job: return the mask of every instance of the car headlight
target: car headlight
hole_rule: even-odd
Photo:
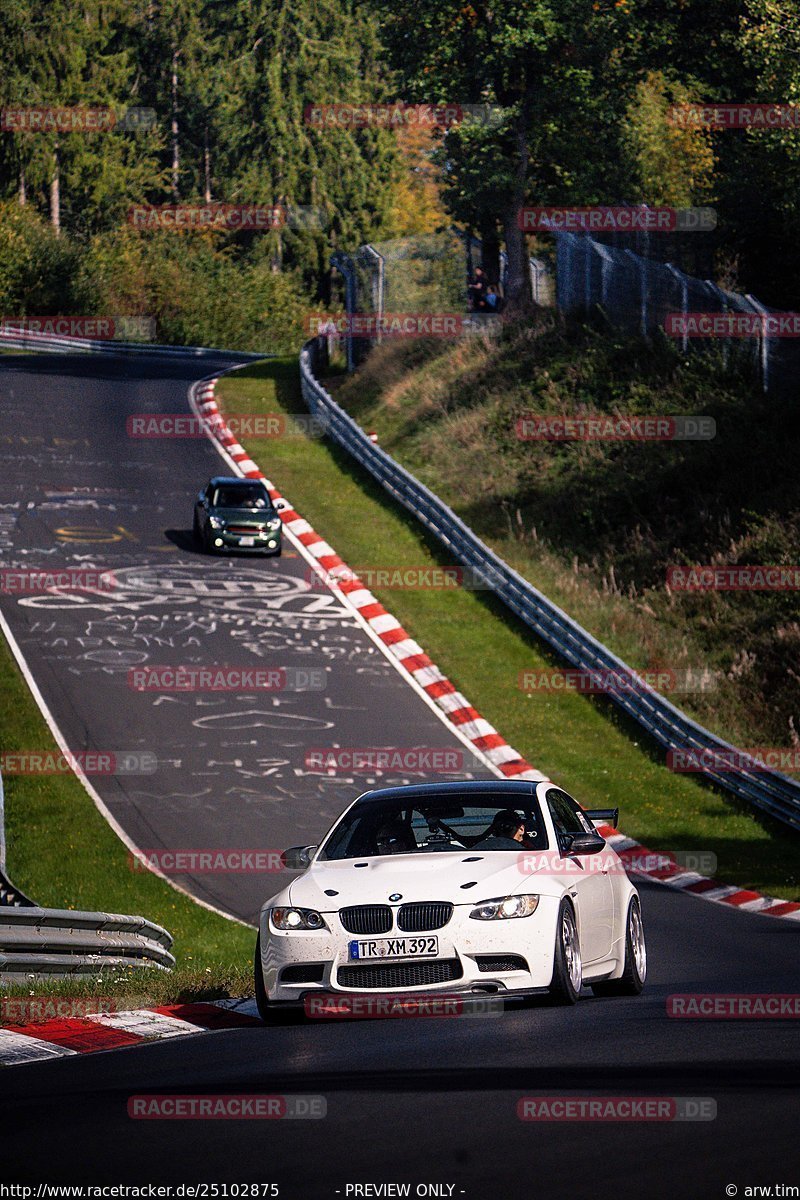
[[[216,516],[212,515],[209,518],[209,523],[212,529],[217,530],[221,530],[224,526],[224,521],[220,518]]]
[[[518,918],[530,916],[535,912],[539,902],[539,895],[514,895],[505,897],[490,899],[473,908],[470,914],[471,918],[481,920],[494,920]]]
[[[315,910],[311,910],[303,908],[281,907],[271,909],[271,919],[275,928],[282,930],[317,930],[325,927],[325,923],[321,914]]]
[[[267,522],[267,528],[272,531],[278,530],[281,526],[282,522],[280,518],[276,518],[278,519],[273,519]]]

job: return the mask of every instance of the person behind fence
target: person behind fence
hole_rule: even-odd
[[[488,285],[486,290],[485,303],[486,311],[496,313],[500,311],[502,306],[502,300],[495,285]]]
[[[486,299],[488,282],[485,272],[481,266],[476,267],[473,279],[468,288],[468,292],[470,307],[472,311],[486,311]]]

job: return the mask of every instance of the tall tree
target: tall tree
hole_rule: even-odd
[[[507,0],[501,5],[475,0],[467,4],[436,0],[388,0],[381,4],[382,34],[404,88],[416,99],[444,103],[487,103],[502,108],[502,119],[490,125],[470,124],[448,136],[444,161],[449,180],[447,195],[457,217],[466,217],[487,236],[499,226],[508,256],[507,302],[512,309],[531,302],[525,238],[518,217],[527,200],[567,199],[597,182],[599,150],[619,115],[622,97],[611,89],[618,71],[619,43],[624,40],[630,19],[626,0],[614,4],[577,0]],[[593,153],[596,163],[583,179],[580,173]],[[586,144],[587,127],[592,129],[593,147]]]

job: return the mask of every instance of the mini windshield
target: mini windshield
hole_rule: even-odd
[[[429,801],[423,797],[402,802],[388,798],[362,801],[351,808],[333,829],[319,856],[320,860],[336,860],[379,855],[455,852],[471,850],[511,853],[532,849],[548,849],[548,842],[537,803],[533,797],[519,796],[525,802],[512,806],[509,795],[496,798],[489,795],[456,797]]]
[[[271,503],[264,489],[255,485],[234,485],[218,486],[214,492],[212,503],[214,507],[227,508],[244,508],[264,510],[271,507]]]

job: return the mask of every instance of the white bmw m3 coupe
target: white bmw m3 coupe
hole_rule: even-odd
[[[646,951],[639,896],[616,853],[597,831],[594,822],[616,822],[617,811],[585,811],[562,789],[549,782],[482,781],[387,788],[364,793],[342,814],[318,846],[295,847],[284,853],[285,866],[303,871],[262,907],[255,959],[256,999],[265,1021],[282,1008],[302,1005],[311,994],[455,994],[521,996],[548,992],[557,1003],[574,1004],[584,984],[601,995],[636,995],[642,990],[646,972]]]

